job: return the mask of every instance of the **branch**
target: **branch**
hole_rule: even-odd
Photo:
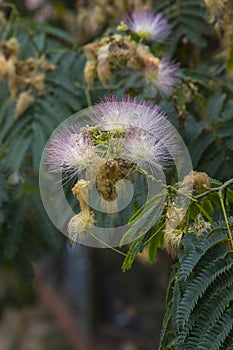
[[[226,188],[233,184],[233,178],[231,178],[231,179],[227,181],[222,185],[217,187],[211,188],[208,190],[198,195],[192,197],[195,199],[198,199],[203,197],[213,192],[216,192],[221,191],[221,192]]]

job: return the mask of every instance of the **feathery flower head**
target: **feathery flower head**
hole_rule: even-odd
[[[124,97],[121,99],[114,96],[108,97],[103,100],[93,108],[93,113],[92,120],[99,126],[101,130],[113,131],[117,130],[122,132],[122,141],[119,146],[116,156],[142,167],[146,165],[153,167],[163,166],[172,158],[169,152],[174,155],[176,152],[176,145],[171,132],[170,125],[167,121],[165,115],[158,106],[154,106],[150,102],[144,101],[140,101],[136,98]]]
[[[133,129],[126,135],[123,152],[121,156],[132,163],[137,164],[140,168],[153,170],[165,167],[172,160],[172,156],[169,151],[174,154],[176,150],[176,146],[171,133],[167,130],[167,126],[165,124],[163,130],[160,128],[152,133],[143,130]]]
[[[51,140],[49,146],[47,150],[48,152],[47,163],[49,167],[49,171],[55,173],[61,172],[64,170],[70,172],[70,177],[74,176],[86,168],[94,158],[95,154],[91,146],[91,141],[84,135],[80,132],[80,128],[76,125],[71,125],[56,134]]]
[[[140,101],[136,98],[132,98],[128,96],[119,99],[114,96],[106,97],[99,103],[93,108],[93,114],[92,119],[94,123],[100,126],[101,130],[107,130],[112,131],[116,130],[121,131],[127,131],[131,127],[146,130],[149,132],[154,132],[159,130],[157,129],[162,129],[162,123],[166,118],[164,114],[158,106],[153,106],[150,102],[144,101]]]
[[[166,116],[161,112],[160,108],[146,101],[140,101],[135,98],[124,96],[121,100],[113,96],[111,97],[106,97],[98,104],[92,107],[90,117],[94,126],[86,126],[80,129],[78,125],[71,125],[56,134],[51,140],[48,149],[47,163],[49,167],[49,172],[59,173],[65,171],[67,175],[68,180],[85,169],[89,169],[95,165],[100,166],[106,159],[114,164],[121,159],[126,161],[131,166],[134,164],[140,167],[147,167],[147,169],[153,169],[164,166],[168,161],[172,159],[172,155],[176,154],[176,145],[173,139],[170,123],[166,120]],[[108,175],[104,171],[104,178]],[[125,173],[121,168],[120,173]],[[116,174],[112,176],[119,178]]]
[[[125,17],[123,22],[132,32],[136,34],[143,39],[149,40],[153,40],[158,42],[162,42],[168,37],[170,33],[170,29],[169,25],[167,21],[162,14],[158,13],[158,14],[153,13],[153,11],[149,10],[142,9],[138,9],[133,11],[131,15]]]
[[[173,91],[175,86],[179,81],[179,64],[170,61],[166,56],[159,60],[155,56],[154,60],[152,57],[145,57],[144,60],[145,67],[144,70],[144,74],[146,82],[151,84],[155,89],[166,95],[170,95]]]
[[[126,138],[124,146],[124,150],[122,156],[125,159],[143,168],[148,165],[154,167],[158,166],[157,152],[157,148],[154,137],[148,133],[139,133],[135,130],[129,134]]]

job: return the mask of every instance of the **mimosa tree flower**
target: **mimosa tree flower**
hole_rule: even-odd
[[[123,156],[124,158],[133,163],[144,169],[146,166],[153,167],[159,167],[159,160],[157,157],[157,145],[155,137],[147,133],[139,133],[136,131],[131,133],[126,139]]]
[[[126,137],[124,145],[124,150],[122,156],[124,159],[136,165],[140,168],[150,170],[153,172],[157,169],[161,169],[167,167],[172,159],[171,152],[174,156],[176,150],[176,146],[171,134],[164,125],[164,130],[158,129],[157,132],[150,133],[148,132],[136,130],[132,130]]]
[[[49,172],[54,173],[58,173],[64,171],[68,172],[70,178],[81,172],[83,170],[91,163],[95,156],[95,154],[91,146],[91,141],[84,135],[80,131],[79,126],[73,124],[65,128],[57,133],[51,140],[49,146],[47,150],[48,154],[47,159],[47,163],[49,168]]]
[[[153,11],[149,10],[142,9],[133,11],[131,15],[125,17],[123,22],[132,32],[136,34],[143,39],[156,41],[157,42],[162,42],[168,37],[170,33],[170,29],[169,25],[167,21],[162,14],[158,13],[158,14],[153,13]]]
[[[177,168],[176,176],[181,184],[187,169],[189,174],[191,161],[187,156],[183,157],[184,144],[174,128],[159,107],[145,100],[141,100],[127,96],[121,98],[114,96],[106,96],[103,100],[91,107],[81,111],[65,121],[51,137],[43,155],[40,171],[40,185],[43,189],[42,194],[42,199],[52,220],[61,231],[72,240],[91,246],[104,247],[105,243],[112,246],[122,245],[132,241],[137,235],[148,231],[159,219],[167,202],[167,190],[165,169],[171,166]],[[145,212],[142,224],[137,217],[122,227],[105,228],[97,225],[99,217],[95,217],[98,212],[115,215],[125,209],[132,202],[134,209],[134,184],[140,187],[147,183],[145,191],[137,187],[136,198],[141,190],[148,196],[144,206]],[[181,210],[181,214],[175,222],[171,219],[166,225],[166,229],[169,234],[173,232],[182,220],[186,211],[186,205],[189,201],[192,184],[189,179],[181,187],[184,193],[188,193],[188,197],[179,194],[178,199],[173,201]],[[80,206],[80,213],[74,214],[63,187],[71,178],[73,183],[72,192],[79,202]],[[57,201],[50,200],[56,191],[58,195]],[[65,210],[58,207],[57,203],[64,205]],[[68,222],[66,228],[64,222]],[[63,221],[63,211],[65,216]]]
[[[146,101],[141,101],[136,98],[132,98],[128,96],[126,96],[120,99],[115,96],[109,96],[111,97],[106,97],[102,100],[93,108],[93,114],[92,119],[96,125],[98,125],[102,130],[115,131],[113,130],[122,131],[127,131],[130,127],[142,129],[152,133],[157,131],[162,128],[163,122],[166,118],[164,114],[158,106],[153,106],[150,102]]]
[[[153,167],[164,166],[171,158],[171,154],[175,154],[176,150],[176,146],[172,136],[171,127],[167,120],[165,115],[157,105],[153,105],[147,101],[140,101],[136,98],[132,98],[128,96],[121,99],[114,96],[104,99],[93,108],[93,120],[102,130],[113,131],[117,131],[122,133],[120,137],[122,137],[123,141],[118,149],[117,156],[139,166],[149,165],[149,167]]]
[[[179,82],[180,75],[179,68],[179,64],[175,63],[171,61],[166,57],[159,59],[157,57],[153,57],[145,57],[144,62],[145,65],[144,70],[144,74],[146,82],[151,84],[154,89],[166,95],[170,95],[173,91],[175,87]]]
[[[64,172],[68,180],[86,169],[96,166],[100,167],[106,162],[106,164],[115,164],[120,169],[120,173],[124,173],[123,169],[119,165],[120,160],[126,161],[126,172],[128,172],[127,165],[131,166],[136,165],[143,168],[149,166],[150,169],[160,168],[172,158],[170,154],[174,155],[176,150],[176,146],[172,136],[171,127],[164,114],[159,107],[146,101],[140,101],[136,98],[126,96],[120,99],[114,96],[106,97],[92,108],[90,112],[90,118],[92,121],[92,126],[88,125],[80,129],[78,125],[71,125],[58,132],[51,140],[47,152],[47,163],[49,167],[49,172],[54,173]],[[105,170],[101,182],[103,183],[105,178],[110,170]],[[111,176],[118,178],[115,173]]]

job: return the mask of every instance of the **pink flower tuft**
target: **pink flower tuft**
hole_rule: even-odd
[[[101,157],[108,159],[123,159],[144,169],[153,170],[165,167],[176,154],[176,146],[171,125],[167,120],[165,115],[160,110],[158,106],[153,106],[150,102],[136,100],[138,99],[125,96],[121,100],[113,96],[111,97],[106,97],[99,103],[92,107],[90,116],[94,126],[98,126],[101,132],[109,131],[108,138],[104,141],[100,137],[100,142],[98,145],[98,138],[92,142],[90,138],[92,134],[88,134],[76,125],[71,125],[57,133],[52,138],[47,149],[47,163],[49,167],[49,172],[54,173],[65,172],[68,180],[79,173],[92,165],[94,161],[99,160],[99,151],[101,151]],[[89,129],[87,125],[85,129]],[[106,142],[104,146],[102,142]]]
[[[106,97],[99,103],[93,108],[93,114],[92,119],[96,125],[99,125],[102,130],[111,130],[126,131],[131,127],[135,128],[139,128],[151,132],[157,131],[159,125],[162,125],[163,120],[166,119],[164,114],[158,106],[153,106],[150,102],[144,101],[140,101],[136,98],[132,98],[128,96],[124,97],[120,99],[114,96]]]
[[[151,84],[154,89],[166,95],[170,95],[173,91],[175,87],[179,82],[180,76],[179,68],[179,64],[170,61],[166,56],[158,61],[157,59],[154,61],[150,59],[146,60],[145,58],[145,63],[144,74],[146,82]]]
[[[91,146],[90,140],[89,140],[80,132],[80,128],[75,125],[71,125],[56,134],[51,140],[49,146],[47,150],[48,154],[47,159],[47,163],[49,167],[49,172],[54,173],[58,173],[64,171],[69,173],[69,178],[71,178],[86,168],[91,162],[95,154]]]
[[[170,28],[168,23],[161,13],[156,14],[149,10],[142,9],[133,11],[131,15],[125,17],[123,21],[132,32],[137,34],[144,39],[151,40],[158,42],[162,42],[169,36],[170,32]]]
[[[167,120],[165,115],[158,106],[153,106],[150,102],[144,101],[139,101],[135,98],[127,97],[123,97],[121,100],[113,96],[114,97],[108,97],[103,100],[93,108],[93,120],[95,124],[99,125],[102,130],[107,130],[111,131],[116,130],[124,132],[124,140],[122,150],[119,150],[118,156],[136,164],[140,167],[147,165],[154,167],[160,166],[164,167],[168,161],[172,159],[172,155],[176,154],[176,145],[174,141],[170,123]]]
[[[131,130],[128,135],[126,135],[123,152],[121,155],[124,159],[132,163],[137,164],[140,168],[152,171],[152,172],[156,169],[166,168],[169,163],[170,164],[173,157],[176,152],[176,145],[173,139],[172,133],[167,129],[167,125],[165,123],[163,132],[161,129],[154,133],[136,130]]]

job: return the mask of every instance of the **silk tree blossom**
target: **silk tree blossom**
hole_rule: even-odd
[[[180,75],[179,68],[179,64],[175,63],[171,61],[166,57],[159,59],[155,57],[145,57],[144,64],[145,62],[144,74],[146,82],[151,84],[154,89],[166,95],[170,95],[173,91],[175,87],[179,82]]]
[[[172,155],[176,154],[176,144],[171,129],[170,123],[167,121],[166,116],[159,108],[146,101],[140,101],[136,98],[124,97],[121,100],[113,96],[108,97],[103,100],[93,108],[93,115],[92,119],[94,123],[100,126],[101,130],[105,130],[112,131],[117,130],[122,132],[123,141],[118,149],[116,156],[120,157],[138,165],[138,167],[148,165],[154,167],[163,166],[171,160]]]
[[[122,157],[133,163],[138,165],[141,168],[145,169],[146,166],[155,167],[159,167],[158,158],[156,157],[157,149],[155,141],[153,137],[147,133],[139,133],[135,129],[135,131],[131,133],[126,139],[124,146],[124,151]]]
[[[153,106],[150,102],[144,101],[140,101],[136,98],[132,98],[128,96],[119,99],[114,96],[106,97],[99,103],[93,108],[93,114],[92,119],[95,124],[100,126],[101,130],[115,131],[126,131],[130,128],[139,128],[145,130],[149,132],[158,132],[158,130],[163,129],[163,122],[166,118],[164,114],[158,106]]]
[[[49,172],[54,173],[58,173],[64,171],[68,172],[68,177],[71,178],[83,170],[91,163],[95,156],[90,140],[80,132],[80,128],[75,125],[70,125],[56,134],[51,140],[49,146],[47,150],[48,154],[47,159],[47,163],[49,168]]]
[[[176,146],[172,136],[170,132],[166,133],[166,125],[163,133],[159,132],[151,133],[135,129],[131,131],[128,135],[126,135],[124,146],[124,150],[122,154],[123,158],[137,165],[143,169],[149,169],[153,172],[157,169],[165,168],[172,159],[172,155],[168,152],[171,151],[173,155],[175,154]]]
[[[106,163],[118,164],[121,160],[126,161],[129,166],[136,165],[139,167],[150,169],[161,168],[173,158],[176,153],[176,145],[172,135],[171,126],[163,112],[159,108],[146,101],[140,101],[135,98],[124,96],[121,100],[114,96],[104,98],[101,102],[91,108],[90,117],[93,125],[80,128],[76,125],[71,125],[56,134],[51,140],[47,150],[47,163],[49,167],[49,172],[54,173],[65,172],[68,180],[86,169],[90,170],[93,167],[97,166],[97,168]],[[107,175],[104,171],[103,182]]]
[[[132,32],[136,34],[143,39],[156,41],[157,42],[163,42],[168,37],[170,33],[170,29],[169,25],[167,21],[162,14],[158,13],[158,14],[153,13],[153,11],[149,10],[142,9],[138,9],[133,11],[131,15],[127,16],[123,21],[123,22]]]

